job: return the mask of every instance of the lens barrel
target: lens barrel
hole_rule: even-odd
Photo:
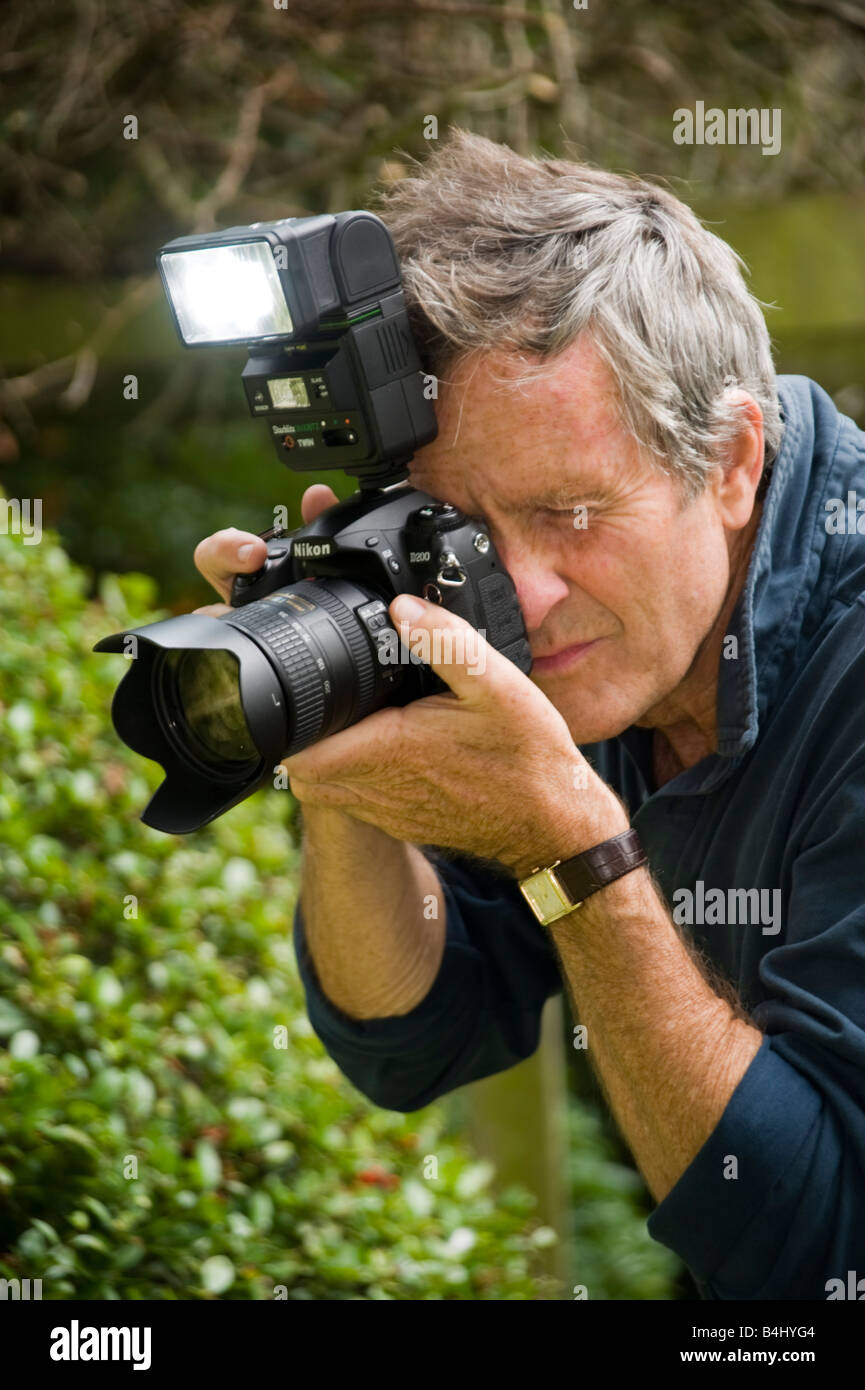
[[[322,738],[364,718],[380,701],[384,683],[369,631],[357,611],[378,603],[386,613],[386,606],[376,593],[346,581],[303,580],[225,616],[224,621],[249,634],[266,652],[282,682],[288,704],[287,746],[282,756],[288,756]]]

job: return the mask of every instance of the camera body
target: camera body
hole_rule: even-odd
[[[269,557],[259,572],[235,577],[230,603],[237,609],[273,595],[278,602],[280,591],[290,584],[293,602],[300,580],[346,580],[375,595],[355,610],[372,642],[386,688],[392,690],[391,704],[448,688],[425,663],[408,658],[416,673],[405,689],[405,663],[397,657],[396,632],[385,609],[400,592],[418,595],[447,609],[478,629],[488,641],[527,674],[531,668],[531,655],[513,583],[499,561],[483,523],[417,489],[401,485],[383,493],[359,493],[322,513],[314,522],[288,534],[276,528],[264,533]]]

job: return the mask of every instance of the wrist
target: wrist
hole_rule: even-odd
[[[617,800],[615,805],[608,807],[589,818],[584,815],[580,817],[560,818],[558,824],[537,837],[533,848],[526,849],[509,867],[518,881],[526,878],[538,869],[544,869],[558,862],[564,862],[628,830],[630,822],[621,804]]]

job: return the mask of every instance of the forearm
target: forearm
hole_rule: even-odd
[[[745,1019],[741,1008],[715,991],[677,931],[646,870],[641,868],[604,888],[550,927],[579,1020],[586,1027],[589,1053],[620,1128],[656,1201],[666,1196],[717,1125],[737,1085],[759,1048],[763,1035]]]
[[[436,872],[420,850],[338,810],[315,806],[303,807],[301,898],[305,935],[322,989],[334,1005],[353,1018],[364,1019],[406,1014],[422,1001],[434,982],[441,963],[445,939],[445,902]]]

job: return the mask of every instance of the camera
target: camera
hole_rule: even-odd
[[[155,829],[179,835],[199,829],[270,781],[279,761],[389,705],[401,705],[448,688],[418,653],[407,653],[387,611],[397,593],[418,594],[465,619],[524,673],[531,671],[531,653],[514,585],[495,552],[484,522],[406,484],[414,451],[436,436],[436,419],[409,323],[395,248],[383,221],[364,210],[290,219],[172,240],[157,255],[162,279],[181,340],[188,347],[245,345],[249,356],[242,378],[250,413],[265,420],[279,458],[295,472],[338,467],[358,480],[359,490],[296,531],[276,525],[261,533],[268,555],[259,572],[234,578],[230,612],[218,617],[192,613],[111,635],[93,650],[124,653],[131,663],[114,696],[112,716],[116,731],[129,748],[161,764],[166,776],[140,818]]]

